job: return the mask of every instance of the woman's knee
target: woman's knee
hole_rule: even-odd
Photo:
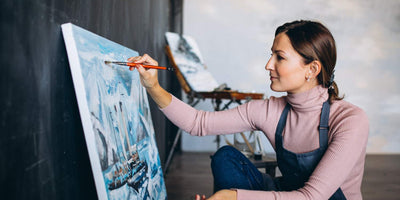
[[[225,165],[229,163],[229,160],[236,159],[238,158],[238,150],[231,146],[227,146],[229,145],[225,146],[224,146],[217,150],[217,152],[212,156],[211,165],[213,166],[221,164],[223,164]]]
[[[237,153],[235,152],[237,151],[234,147],[226,145],[227,146],[224,146],[218,149],[214,155],[212,156],[212,160],[224,159],[228,157],[232,156]]]

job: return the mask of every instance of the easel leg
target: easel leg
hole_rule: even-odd
[[[215,103],[214,111],[220,111],[220,106],[222,102],[222,100],[220,99],[216,99],[215,101],[216,105]],[[220,137],[221,136],[217,135],[216,136],[215,142],[217,143],[217,149],[221,148],[220,147]]]
[[[182,133],[182,131],[183,130],[179,129],[176,135],[172,146],[167,159],[166,162],[164,171],[164,175],[166,175],[168,171],[168,169],[173,157],[173,155],[175,151],[176,146]]]
[[[217,144],[217,149],[221,148],[220,147],[220,135],[217,135],[215,140]]]

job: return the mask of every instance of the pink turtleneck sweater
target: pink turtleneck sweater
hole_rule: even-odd
[[[293,106],[288,115],[286,126],[283,132],[284,148],[296,153],[303,153],[312,151],[319,148],[319,140],[318,127],[322,105],[328,98],[327,88],[318,86],[301,94],[290,94],[284,97],[277,98],[273,97],[265,100],[254,100],[232,109],[216,112],[209,112],[197,110],[193,108],[174,97],[169,105],[161,110],[176,125],[192,135],[199,136],[235,133],[252,130],[261,130],[266,136],[275,149],[275,130],[281,114],[287,102]],[[329,128],[329,147],[320,162],[304,187],[295,191],[285,192],[269,192],[263,191],[237,190],[237,200],[246,200],[293,199],[299,200],[312,199],[318,200],[327,199],[340,187],[348,200],[355,200],[363,199],[360,190],[363,176],[366,147],[369,130],[369,125],[367,116],[363,110],[345,101],[341,100],[333,102],[330,109]]]

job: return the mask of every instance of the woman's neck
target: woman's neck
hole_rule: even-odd
[[[323,103],[324,102],[328,99],[329,95],[328,94],[327,88],[325,88],[321,85],[317,85],[310,89],[303,92],[297,93],[288,93],[287,97],[287,101],[291,104],[293,108],[298,109],[320,109]]]
[[[294,94],[303,93],[308,91],[314,88],[319,85],[316,79],[311,80],[310,82],[306,82],[303,86],[293,91],[287,91],[288,94]]]

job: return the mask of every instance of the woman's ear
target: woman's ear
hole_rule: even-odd
[[[310,64],[310,75],[312,78],[316,78],[321,71],[322,66],[320,62],[321,61],[314,60],[316,61],[312,61]]]

